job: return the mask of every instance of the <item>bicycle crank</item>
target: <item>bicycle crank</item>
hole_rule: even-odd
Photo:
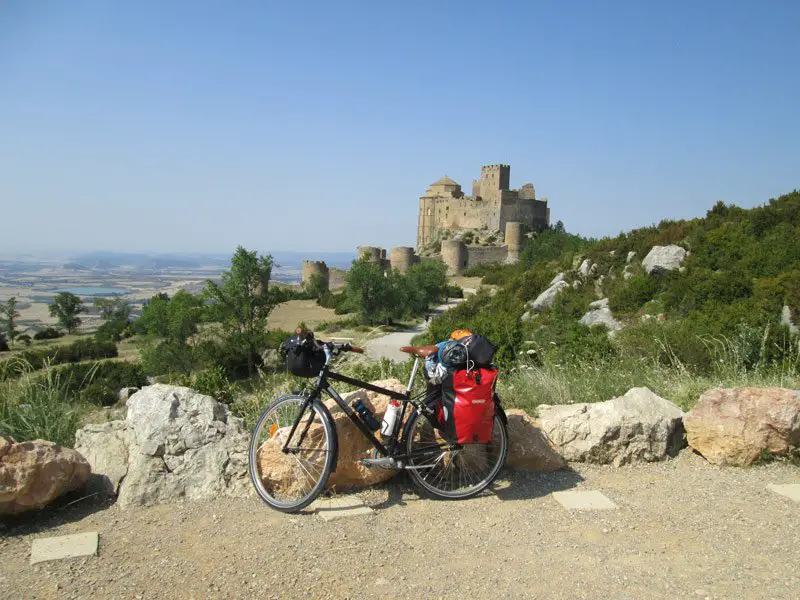
[[[403,469],[403,463],[398,461],[392,457],[376,457],[374,458],[365,458],[358,461],[359,464],[368,468],[375,467],[390,470]]]

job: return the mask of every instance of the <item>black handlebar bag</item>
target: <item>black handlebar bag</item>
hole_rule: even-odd
[[[445,437],[460,444],[488,444],[492,438],[495,410],[494,392],[498,372],[495,368],[478,367],[470,370],[464,369],[456,370],[442,382],[442,391],[439,418]]]
[[[280,350],[285,359],[287,370],[291,373],[296,376],[309,378],[318,376],[325,364],[326,358],[323,348],[314,341],[300,335],[294,335],[288,339],[281,345]]]

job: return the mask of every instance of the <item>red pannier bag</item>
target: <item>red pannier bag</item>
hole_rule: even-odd
[[[443,426],[444,433],[447,438],[461,444],[485,444],[491,442],[495,410],[494,391],[498,370],[488,368],[474,368],[470,370],[464,369],[456,370],[442,382],[442,399],[439,411],[439,419]]]

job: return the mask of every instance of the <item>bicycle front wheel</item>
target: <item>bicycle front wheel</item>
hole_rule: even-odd
[[[505,421],[497,411],[494,417],[492,440],[487,444],[474,444],[454,445],[447,442],[438,429],[434,428],[429,420],[415,411],[407,427],[406,448],[409,474],[416,485],[429,495],[445,499],[465,499],[477,495],[493,482],[505,464],[508,452],[508,434]]]
[[[296,512],[310,504],[322,491],[331,472],[337,451],[337,441],[332,418],[328,410],[318,398],[303,408],[308,398],[296,395],[288,395],[274,401],[260,417],[252,434],[249,452],[249,473],[256,491],[263,501],[275,509],[284,512]],[[300,422],[289,440],[289,433],[299,414]]]

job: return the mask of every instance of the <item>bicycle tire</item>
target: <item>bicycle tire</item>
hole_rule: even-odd
[[[488,475],[478,483],[463,492],[442,490],[433,485],[424,478],[421,470],[411,468],[407,470],[416,487],[426,495],[437,499],[454,500],[468,499],[481,493],[495,480],[505,466],[509,449],[509,439],[505,416],[499,406],[494,417],[493,432],[498,432],[501,443],[500,451],[495,464]],[[424,421],[423,426],[429,425],[428,420],[422,415],[415,411],[411,416],[404,430],[406,452],[409,457],[413,454],[413,433],[418,418]],[[409,458],[409,463],[414,466],[413,461]]]
[[[319,422],[322,427],[327,446],[321,473],[309,492],[296,501],[281,501],[269,492],[264,484],[264,479],[258,468],[258,456],[259,450],[263,443],[259,435],[268,418],[282,405],[286,405],[290,403],[301,404],[306,401],[306,397],[297,395],[285,395],[272,402],[260,416],[252,433],[249,449],[249,472],[252,484],[260,498],[273,509],[287,513],[298,512],[310,504],[321,494],[330,475],[338,453],[338,442],[334,422],[330,413],[326,406],[317,398],[305,409],[298,430],[302,428],[309,410],[314,411],[319,417]],[[303,471],[308,472],[304,467]]]

